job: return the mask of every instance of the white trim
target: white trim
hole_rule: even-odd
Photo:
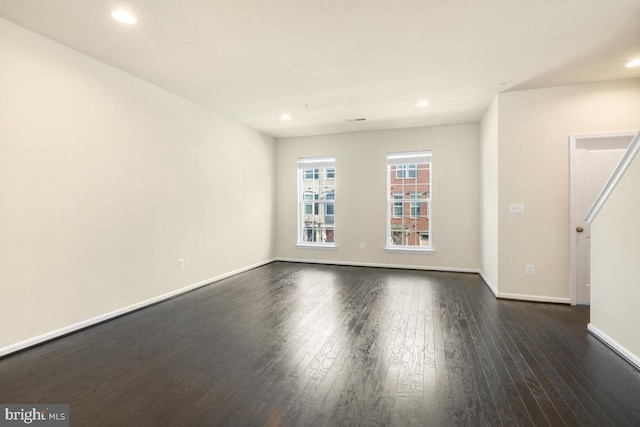
[[[312,249],[336,249],[337,245],[336,244],[316,243],[317,244],[311,243],[299,243],[295,245],[297,248]]]
[[[207,279],[167,293],[109,312],[49,332],[0,348],[0,357],[2,357],[63,336],[129,313],[158,303],[163,301],[194,290],[201,287],[213,284],[227,278],[273,262],[276,260],[274,258],[267,260]]]
[[[575,154],[577,147],[579,141],[608,138],[629,137],[636,135],[638,131],[628,131],[612,132],[592,134],[577,134],[569,135],[569,194],[569,235],[568,239],[569,245],[569,289],[571,305],[577,305],[577,298],[575,270],[576,266],[576,250],[574,242],[575,228],[578,224],[573,223],[574,211],[572,202],[573,198],[572,192],[576,178],[575,174],[576,164]]]
[[[569,298],[552,297],[548,296],[530,295],[522,294],[508,293],[498,292],[496,296],[497,298],[502,299],[518,300],[534,302],[558,303],[561,304],[571,304],[571,299]]]
[[[330,168],[334,167],[335,161],[335,157],[331,156],[332,157],[319,157],[299,158],[297,163],[298,165],[298,169],[304,169],[306,170],[311,169]]]
[[[445,267],[435,266],[394,264],[363,262],[323,260],[277,257],[275,261],[302,263],[332,265],[339,265],[365,267],[390,268],[397,269],[409,269],[429,271],[457,272],[464,273],[472,273],[479,274],[480,276],[496,298],[501,299],[521,300],[523,301],[551,303],[570,304],[570,299],[568,298],[506,293],[497,292],[497,290],[487,279],[480,269],[474,268]]]
[[[498,296],[498,291],[496,287],[492,284],[484,273],[483,271],[479,271],[479,274],[486,285],[491,291],[496,299]]]
[[[591,323],[587,324],[587,331],[617,353],[624,359],[634,366],[635,368],[640,370],[640,358],[632,353],[627,349]]]
[[[627,130],[625,131],[616,131],[596,133],[578,134],[574,134],[568,135],[572,138],[576,140],[582,140],[597,139],[619,137],[630,136],[634,136],[639,130]]]
[[[387,252],[404,253],[421,253],[432,254],[436,252],[433,247],[425,247],[422,250],[420,246],[409,246],[405,247],[399,246],[387,246],[383,249]]]
[[[430,150],[423,150],[423,151],[391,153],[387,153],[387,158],[393,160],[415,159],[416,158],[425,158],[423,162],[429,162],[432,154]]]
[[[585,217],[585,222],[590,223],[593,221],[612,192],[633,161],[635,157],[640,150],[640,132],[638,132],[630,143],[629,147],[626,151],[599,195]]]
[[[435,271],[457,272],[466,273],[479,273],[479,269],[467,268],[445,267],[418,265],[409,265],[391,264],[379,263],[359,262],[345,261],[323,260],[302,259],[296,258],[289,258],[277,257],[275,261],[302,263],[336,265],[385,268],[422,270]]]

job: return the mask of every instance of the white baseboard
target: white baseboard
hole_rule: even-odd
[[[519,294],[498,292],[496,296],[497,298],[502,299],[518,300],[536,302],[556,303],[563,304],[571,304],[570,298],[553,297],[545,296],[533,295]]]
[[[433,271],[456,272],[469,273],[479,273],[479,269],[467,268],[445,267],[418,265],[386,264],[380,263],[358,262],[344,261],[322,260],[301,259],[293,258],[284,258],[278,257],[275,261],[302,263],[334,265],[342,265],[349,266],[370,267],[384,268],[407,269],[424,270]]]
[[[605,333],[591,323],[587,324],[587,330],[594,336],[617,353],[626,360],[637,369],[640,370],[640,358],[632,353],[623,346],[614,340]]]
[[[498,292],[497,288],[493,285],[482,271],[479,271],[479,274],[484,282],[491,291],[496,299],[498,296]]]
[[[481,270],[474,268],[440,267],[436,266],[413,265],[391,264],[361,262],[322,260],[277,257],[275,261],[317,264],[336,265],[367,267],[393,268],[400,269],[411,269],[431,271],[474,273],[479,274],[487,286],[496,298],[503,299],[508,299],[535,302],[570,304],[570,298],[565,298],[532,295],[507,293],[500,293],[487,278]]]
[[[247,266],[236,270],[195,283],[187,286],[140,302],[97,316],[81,321],[47,333],[43,334],[0,348],[0,357],[13,353],[80,330],[149,306],[207,285],[213,284],[224,279],[235,275],[270,263],[275,261],[275,259],[271,259]]]
[[[535,295],[519,294],[499,292],[498,290],[491,282],[482,271],[479,271],[479,274],[487,286],[491,291],[496,298],[501,299],[505,299],[525,301],[536,302],[554,303],[565,304],[571,304],[570,298],[564,298],[543,296]]]
[[[496,298],[509,299],[538,302],[546,302],[570,304],[570,298],[561,298],[519,294],[501,293],[492,285],[483,272],[478,269],[472,268],[445,267],[418,265],[391,264],[360,262],[300,259],[279,257],[270,259],[210,278],[159,296],[124,307],[59,329],[0,348],[0,357],[13,353],[103,322],[143,308],[191,291],[204,286],[213,284],[224,279],[276,261],[303,263],[353,266],[420,270],[469,273],[479,274]]]

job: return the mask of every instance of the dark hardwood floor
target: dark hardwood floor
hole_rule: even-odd
[[[72,426],[114,426],[317,425],[478,426],[640,425],[640,373],[585,331],[589,308],[495,300],[478,275],[469,274],[301,264],[276,262],[89,329],[0,360],[0,403],[70,403]]]

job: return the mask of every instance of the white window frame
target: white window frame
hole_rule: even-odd
[[[318,179],[319,172],[319,168],[307,168],[303,170],[303,179],[306,180],[313,180]],[[307,176],[308,172],[311,172],[311,177],[309,177]]]
[[[298,158],[298,218],[297,247],[336,248],[336,216],[335,157],[319,157],[317,158]],[[309,216],[317,217],[319,228],[314,221],[314,227],[305,227],[305,221],[310,221]],[[310,228],[314,239],[318,239],[319,231],[319,241],[305,241],[306,234]],[[328,204],[333,205],[333,214],[326,214]],[[333,241],[326,241],[329,231],[332,235]],[[332,220],[331,224],[323,219],[329,216]],[[307,213],[307,207],[310,203],[312,213]],[[310,172],[314,178],[308,178]],[[327,185],[333,190],[327,191]],[[330,193],[332,197],[327,197]]]
[[[386,240],[385,250],[390,251],[405,252],[434,253],[433,234],[432,200],[433,188],[433,171],[432,152],[428,150],[413,152],[388,153],[387,158],[387,213]],[[392,219],[396,221],[400,218],[415,221],[422,217],[428,217],[427,230],[417,230],[413,239],[418,239],[418,245],[400,244],[393,244],[393,233],[405,233],[404,228],[394,230]],[[407,184],[405,180],[412,180],[418,188],[424,184],[416,182],[420,177],[420,165],[429,164],[428,187],[424,198],[420,197],[425,193],[418,190],[406,189],[405,185],[413,186],[412,182]],[[402,205],[402,216],[396,215],[396,204],[401,201]],[[400,184],[396,183],[392,184],[392,166],[395,166],[395,180],[403,180]],[[422,246],[423,235],[428,235],[428,246]],[[401,195],[402,199],[397,199],[396,195]],[[402,191],[398,191],[398,187],[392,188],[399,185]],[[404,206],[407,202],[408,209]],[[425,208],[423,213],[423,203]]]
[[[409,192],[410,207],[409,208],[410,212],[409,217],[412,218],[419,218],[421,214],[421,204],[424,203],[420,196],[421,193],[417,192]],[[415,213],[417,209],[417,214]]]
[[[307,215],[318,215],[318,194],[312,191],[304,191],[303,196],[303,201],[304,213]],[[311,207],[311,211],[309,214],[307,211],[307,207]]]
[[[397,165],[396,170],[396,179],[416,179],[418,174],[417,173],[418,168],[416,163],[412,163],[414,164],[409,164]]]
[[[404,203],[402,195],[402,193],[393,193],[392,196],[392,201],[393,205],[391,209],[392,209],[392,216],[395,218],[402,218],[402,217],[404,213]],[[396,215],[396,208],[399,207],[400,209],[400,213]]]
[[[324,208],[325,224],[330,224],[335,225],[335,204],[334,202],[324,203]],[[332,213],[328,213],[328,209],[330,205],[332,209]],[[331,222],[328,221],[328,218],[331,218]],[[327,200],[331,200],[329,199],[324,199]]]

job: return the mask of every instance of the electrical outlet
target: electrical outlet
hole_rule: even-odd
[[[178,260],[178,267],[181,269],[183,269],[185,266],[184,258],[183,260],[182,258]]]
[[[365,250],[366,248],[366,243],[360,243],[360,248],[361,250]]]
[[[524,203],[510,203],[509,206],[509,213],[514,214],[523,214],[525,211]]]
[[[526,264],[525,267],[525,274],[528,275],[534,275],[534,265],[532,264]]]

